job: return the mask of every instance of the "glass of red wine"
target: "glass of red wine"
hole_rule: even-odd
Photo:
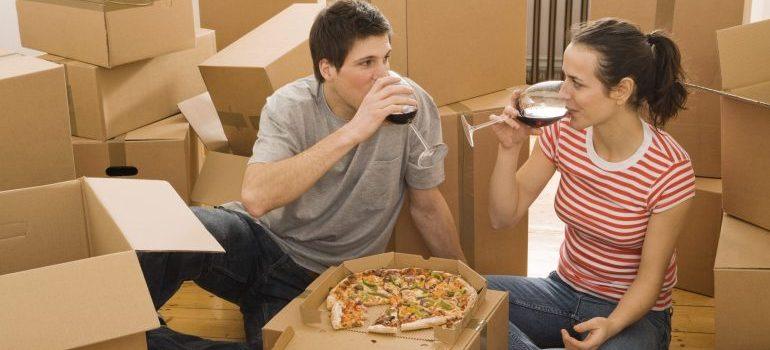
[[[566,104],[567,100],[558,94],[563,82],[564,81],[545,81],[533,85],[525,89],[519,96],[515,107],[519,114],[517,119],[521,122],[533,128],[540,128],[551,124],[566,116],[567,112]],[[474,142],[473,135],[475,131],[491,125],[503,122],[505,119],[492,120],[476,125],[470,125],[467,120],[466,116],[462,114],[461,119],[466,137],[471,147],[474,147]]]
[[[432,167],[438,161],[444,158],[448,151],[446,144],[441,143],[431,146],[430,147],[425,139],[417,129],[412,122],[417,113],[417,107],[409,105],[406,105],[402,107],[403,113],[391,114],[385,118],[391,123],[400,125],[407,124],[414,133],[422,145],[424,149],[418,158],[417,167],[424,168]],[[400,79],[399,85],[403,85],[410,86],[408,82],[396,72],[389,71],[389,74]],[[416,96],[410,94],[410,97],[416,100]]]

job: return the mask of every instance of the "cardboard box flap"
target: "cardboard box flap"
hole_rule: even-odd
[[[230,202],[236,201],[240,201],[243,177],[247,167],[248,158],[241,156],[216,152],[208,152],[191,194],[191,200],[195,203],[199,203],[209,205],[219,205]]]
[[[204,144],[207,150],[212,151],[226,153],[232,153],[231,149],[215,107],[209,93],[206,92],[181,102],[178,105],[179,109],[190,125]]]
[[[293,4],[272,18],[204,62],[202,66],[258,67],[266,67],[287,53],[286,49],[299,46],[308,39],[310,28],[316,15],[325,7],[321,4]],[[276,36],[275,33],[282,33]]]
[[[722,195],[722,179],[717,179],[700,177],[696,177],[696,188],[699,190],[710,192]]]
[[[189,125],[181,114],[176,115],[129,132],[125,135],[125,141],[161,140],[184,140],[187,136],[189,129]]]
[[[770,255],[766,252],[770,251],[770,231],[768,231],[728,215],[724,213],[722,221],[722,225],[715,262],[714,269],[770,269]]]
[[[97,206],[107,213],[121,231],[133,249],[141,251],[191,251],[224,252],[224,250],[205,228],[167,181],[153,180],[84,178],[87,207]]]
[[[770,95],[767,90],[770,86],[770,82],[763,83],[741,88],[737,88],[732,91],[723,91],[687,83],[684,84],[689,88],[701,89],[725,97],[743,102],[759,105],[770,109]]]
[[[127,251],[101,256],[0,276],[0,307],[3,311],[0,315],[0,348],[20,350],[29,349],[71,349],[153,329],[159,326],[157,316],[134,251]]]
[[[58,68],[61,65],[38,58],[12,54],[3,58],[0,62],[0,80],[20,76],[27,75]]]
[[[717,31],[717,40],[723,88],[728,91],[738,88],[753,85],[758,83],[770,81],[770,67],[767,63],[767,57],[770,52],[770,40],[765,40],[770,34],[770,20],[764,21],[728,28]]]

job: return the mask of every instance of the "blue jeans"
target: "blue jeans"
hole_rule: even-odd
[[[261,328],[290,301],[301,293],[319,275],[296,264],[270,237],[264,229],[245,214],[221,208],[191,207],[192,211],[223,247],[227,253],[167,252],[155,252],[139,253],[139,259],[155,308],[159,309],[174,295],[184,281],[192,280],[200,287],[239,306],[244,320],[244,328],[248,345],[252,349],[262,349]],[[162,340],[168,343],[168,336],[164,333],[153,334],[151,330],[148,335],[148,348],[153,349],[165,349]],[[179,349],[209,349],[204,346],[190,345]],[[174,336],[173,332],[163,331]],[[184,343],[182,339],[174,342]]]
[[[580,323],[595,317],[607,317],[618,304],[577,291],[560,279],[556,272],[552,272],[548,278],[532,278],[513,276],[487,276],[489,289],[509,292],[509,349],[564,348],[560,330],[566,328],[575,339],[582,339],[588,334],[577,334],[572,327]],[[600,349],[668,349],[671,335],[671,317],[670,310],[650,311],[642,318],[605,342]]]

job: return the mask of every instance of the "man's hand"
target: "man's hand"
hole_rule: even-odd
[[[580,333],[589,332],[588,336],[582,341],[576,339],[570,336],[566,330],[562,329],[561,332],[564,344],[566,349],[585,350],[593,350],[598,348],[616,333],[614,325],[608,318],[602,317],[596,317],[574,326],[574,330]]]
[[[397,77],[389,76],[385,76],[376,80],[369,92],[364,98],[356,113],[350,122],[346,126],[351,132],[352,137],[356,143],[360,143],[366,140],[378,130],[387,116],[391,114],[402,113],[405,105],[417,106],[417,101],[409,96],[414,93],[412,87],[404,85],[396,85],[401,80]]]

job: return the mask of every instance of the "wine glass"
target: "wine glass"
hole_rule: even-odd
[[[547,126],[561,119],[567,114],[566,99],[559,95],[559,91],[564,81],[545,81],[533,85],[525,89],[518,98],[514,107],[519,112],[518,120],[531,127],[536,128]],[[491,120],[477,125],[471,125],[467,120],[466,116],[462,115],[461,120],[466,137],[470,146],[474,148],[474,141],[473,136],[474,132],[485,127],[499,123],[504,122],[504,118],[495,120]]]
[[[417,107],[409,105],[404,105],[402,109],[402,113],[389,114],[386,119],[392,123],[397,124],[409,124],[410,129],[414,132],[424,149],[419,156],[417,164],[419,168],[427,168],[433,166],[437,160],[443,159],[449,150],[445,143],[439,143],[430,147],[425,139],[416,128],[412,122],[417,112]],[[395,72],[389,71],[390,75],[398,78],[401,80],[396,84],[410,86],[405,79]],[[410,95],[410,97],[416,100],[415,95]]]

